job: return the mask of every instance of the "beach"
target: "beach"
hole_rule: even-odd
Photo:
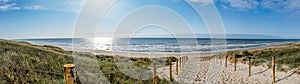
[[[184,56],[188,58],[188,60],[185,60],[185,63],[180,63],[183,61],[178,62],[179,70],[178,75],[176,75],[176,62],[172,62],[172,71],[173,77],[176,81],[180,83],[199,84],[211,83],[216,84],[216,83],[221,84],[267,84],[272,83],[272,69],[267,67],[267,63],[256,66],[251,67],[251,76],[248,76],[248,64],[241,62],[237,63],[237,69],[235,72],[233,67],[233,63],[229,62],[226,69],[225,66],[225,56],[219,58],[215,56],[219,54],[226,52],[210,53],[204,53],[198,54],[194,53],[184,54],[148,54],[142,53],[126,52],[128,53],[120,52],[113,52],[100,50],[78,49],[72,49],[79,52],[91,52],[97,55],[115,55],[128,57],[141,58],[153,58],[170,57],[174,57],[179,58]],[[275,79],[277,84],[300,84],[300,73],[299,75],[300,68],[295,68],[284,72],[283,71],[276,70],[276,75]],[[157,74],[159,78],[164,78],[169,80],[170,74],[169,66],[164,66],[166,67],[161,67],[157,68]],[[289,45],[296,45],[300,44],[300,43],[291,43],[293,44],[288,44],[274,45],[261,48],[251,49],[246,49],[249,51],[258,51],[266,49],[289,47]],[[212,58],[208,60],[204,58],[207,57]],[[64,49],[67,50],[73,50],[71,49]],[[150,66],[151,70],[154,69]],[[239,52],[241,51],[236,50]]]
[[[43,83],[47,82],[56,83],[63,83],[64,72],[63,65],[73,63],[76,65],[79,75],[76,77],[80,77],[80,82],[85,83],[96,83],[98,77],[93,81],[89,81],[95,75],[93,70],[97,71],[102,71],[105,77],[101,76],[108,82],[113,83],[141,83],[152,84],[153,77],[151,78],[154,71],[153,62],[157,65],[156,70],[158,78],[157,80],[158,84],[164,84],[169,83],[170,75],[170,62],[172,62],[172,73],[173,83],[195,84],[204,84],[208,83],[215,84],[259,84],[272,83],[272,70],[271,65],[272,57],[276,57],[276,73],[275,82],[278,84],[299,84],[300,79],[299,61],[300,57],[300,43],[294,43],[266,46],[267,47],[240,50],[236,50],[224,52],[202,53],[180,53],[176,54],[170,53],[163,54],[155,53],[121,52],[114,52],[101,50],[97,50],[60,47],[49,45],[37,45],[25,42],[6,40],[0,40],[0,53],[1,51],[0,61],[4,66],[0,67],[2,69],[0,75],[2,76],[0,83],[13,83],[11,82],[19,83],[36,82]],[[252,58],[251,65],[251,76],[248,76],[248,57]],[[146,80],[141,80],[138,76],[150,76],[150,78]],[[237,70],[234,72],[234,61],[235,57],[237,64]],[[132,76],[126,75],[129,74],[121,70],[130,71]],[[80,62],[75,60],[74,55],[80,59]],[[225,58],[227,58],[227,69],[225,66]],[[24,77],[30,78],[32,79],[24,79]],[[178,70],[178,76],[176,71],[176,70]]]

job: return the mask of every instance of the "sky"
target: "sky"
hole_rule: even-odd
[[[103,16],[102,23],[97,25],[96,36],[101,37],[109,37],[116,33],[116,32],[116,28],[120,26],[120,30],[117,31],[120,35],[133,27],[139,27],[140,30],[135,31],[135,36],[154,36],[167,37],[172,36],[172,31],[165,30],[164,27],[172,30],[173,26],[176,31],[186,31],[186,33],[191,33],[191,31],[198,37],[206,37],[209,32],[204,19],[187,3],[181,0],[120,0],[112,5],[105,15]],[[218,11],[224,26],[225,33],[232,38],[242,36],[241,38],[300,38],[300,27],[300,0],[214,0],[213,3]],[[0,38],[9,39],[36,38],[66,38],[73,37],[73,34],[78,15],[82,14],[82,10],[85,0],[0,0]],[[145,25],[144,27],[132,26],[134,25],[146,23],[148,20],[155,21],[158,23],[165,23],[168,24],[164,26],[158,25]],[[212,2],[209,0],[187,0],[190,2],[203,4]],[[139,21],[132,22],[124,22],[122,26],[122,21],[133,21],[138,19]],[[184,24],[175,23],[176,21]],[[107,3],[102,3],[98,5],[106,4]],[[182,28],[186,26],[190,28]],[[90,23],[87,20],[86,23]]]

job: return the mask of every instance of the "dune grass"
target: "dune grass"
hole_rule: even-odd
[[[0,40],[0,61],[1,65],[0,69],[0,83],[58,83],[62,81],[63,77],[63,70],[62,65],[68,63],[72,63],[72,61],[71,52],[63,51],[62,49],[54,47],[44,46],[33,45],[25,42],[19,42],[4,40]]]
[[[152,84],[153,79],[151,78],[147,80],[142,80],[136,79],[126,75],[119,70],[122,66],[122,69],[128,69],[134,67],[132,66],[128,66],[128,63],[132,62],[135,66],[141,69],[147,70],[151,64],[150,59],[148,58],[130,58],[122,57],[114,56],[116,57],[109,56],[97,55],[98,58],[102,58],[103,59],[99,59],[100,70],[101,69],[103,73],[108,73],[110,74],[105,74],[105,76],[111,83],[116,84],[124,84],[122,83],[131,84],[139,83],[148,84]],[[147,74],[151,77],[153,76],[151,71],[150,69],[151,74],[149,72],[136,69],[137,70],[132,69],[129,71],[132,72],[136,75],[134,76],[143,75],[147,75]],[[163,79],[157,78],[158,84],[168,84],[169,82],[169,80]],[[117,66],[115,62],[118,62],[119,65]]]
[[[230,51],[226,53],[226,56],[229,56],[229,58],[233,63],[233,59],[235,56],[238,60],[238,62],[242,62],[244,63],[248,61],[248,57],[251,57],[252,61],[252,65],[253,64],[256,66],[264,64],[267,64],[267,67],[270,68],[271,66],[271,64],[272,56],[276,57],[276,66],[278,70],[283,71],[287,71],[300,68],[300,43],[295,43],[293,44],[279,45],[272,47],[265,48],[259,49],[248,50],[244,50]]]
[[[0,40],[0,64],[1,62],[0,71],[0,84],[17,84],[32,83],[43,84],[48,83],[52,84],[63,83],[63,64],[73,63],[72,53],[79,53],[79,52],[64,51],[64,50],[58,47],[46,45],[35,45],[25,42],[19,42],[7,40]],[[129,59],[129,61],[132,61],[134,65],[140,68],[145,69],[149,68],[151,66],[151,62],[149,58],[126,58],[122,57],[114,56],[94,55],[85,53],[80,53],[83,54],[87,57],[97,57],[100,68],[102,70],[109,82],[114,84],[117,83],[124,84],[143,83],[148,84],[152,83],[152,78],[147,80],[143,80],[143,81],[129,77],[121,72],[116,65],[115,60]],[[166,84],[170,82],[165,79],[158,78],[158,84]],[[157,59],[159,63],[160,62],[164,62],[159,66],[166,66],[168,61]],[[153,73],[148,73],[151,74]]]

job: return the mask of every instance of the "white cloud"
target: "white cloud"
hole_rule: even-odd
[[[28,10],[42,10],[46,9],[46,8],[40,5],[29,6],[25,7],[20,7],[16,5],[18,4],[14,3],[10,3],[12,4],[8,4],[0,5],[0,10],[4,11],[13,10],[27,9]]]
[[[195,3],[210,3],[214,0],[188,0]]]
[[[238,9],[239,10],[245,11],[250,10],[256,9],[259,4],[260,3],[256,0],[222,0],[222,2],[229,4],[229,7]]]
[[[4,11],[11,10],[19,10],[20,8],[16,6],[18,4],[14,3],[9,3],[10,0],[0,0],[0,10]]]
[[[286,5],[287,8],[292,10],[296,10],[300,9],[300,0],[287,0],[286,3],[287,7]]]
[[[230,8],[224,5],[221,5],[222,8],[226,10],[230,10]]]
[[[285,7],[287,9],[285,9],[288,14],[289,12],[289,17],[296,18],[294,17],[299,18],[300,14],[300,0],[288,0],[284,3],[286,4]]]
[[[293,16],[298,16],[300,15],[299,11],[300,13],[300,0],[263,0],[259,3],[261,3],[261,7],[264,9],[267,9],[275,12],[282,13],[288,13]]]
[[[284,12],[285,10],[285,5],[286,5],[284,0],[263,0],[259,3],[262,3],[260,4],[262,8],[277,12]]]
[[[36,5],[32,6],[24,7],[24,9],[33,10],[42,10],[46,9],[46,8],[40,5]]]
[[[79,5],[83,4],[84,0],[65,0],[64,4],[69,5]]]
[[[0,4],[5,4],[9,2],[9,0],[0,0]]]
[[[220,1],[224,4],[221,4],[221,7],[223,7],[223,9],[236,9],[244,11],[251,10],[253,10],[257,8],[265,9],[276,12],[280,13],[284,13],[288,12],[290,13],[300,11],[300,0],[222,0]]]
[[[3,10],[7,11],[10,10],[44,10],[53,11],[64,12],[68,12],[77,13],[80,8],[84,3],[85,0],[56,0],[52,0],[48,2],[47,1],[49,0],[45,0],[41,1],[43,2],[42,4],[40,0],[29,0],[28,2],[24,2],[21,0],[0,0],[0,13],[2,9]],[[42,1],[46,1],[45,3]],[[11,4],[11,3],[15,3],[15,4]],[[18,5],[15,5],[16,3]],[[14,6],[11,6],[12,5]]]
[[[18,4],[14,3],[10,3],[12,4],[8,4],[0,5],[0,10],[6,11],[9,10],[19,10],[21,8],[16,6]]]
[[[61,12],[65,12],[78,13],[79,12],[82,5],[84,5],[84,4],[86,0],[64,0],[64,2],[60,3],[61,2],[57,3],[53,3],[56,4],[56,7],[47,7],[47,9]],[[56,8],[59,7],[61,8]]]

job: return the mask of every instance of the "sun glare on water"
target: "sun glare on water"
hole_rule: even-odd
[[[94,45],[94,49],[99,50],[106,50],[110,51],[111,50],[113,38],[103,37],[99,38],[94,38],[93,41],[90,42],[93,42]]]

